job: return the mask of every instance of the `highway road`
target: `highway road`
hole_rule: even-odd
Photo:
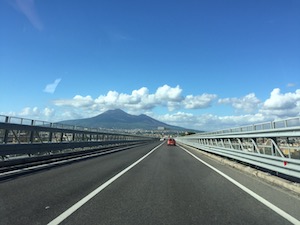
[[[81,224],[110,224],[114,225],[135,224],[170,224],[174,225],[193,224],[239,224],[271,225],[300,224],[300,197],[279,187],[273,186],[249,175],[244,174],[228,166],[208,158],[193,149],[188,151],[178,146],[169,146],[164,142],[154,142],[146,145],[90,159],[59,166],[13,178],[9,180],[0,181],[0,224],[10,225],[15,224]]]

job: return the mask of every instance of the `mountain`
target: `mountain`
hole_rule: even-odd
[[[86,127],[96,128],[117,129],[135,129],[152,130],[156,130],[160,127],[164,127],[165,129],[178,131],[179,130],[184,131],[189,130],[184,128],[170,125],[159,121],[152,118],[146,115],[142,114],[137,116],[129,114],[119,109],[109,110],[105,112],[94,117],[82,119],[71,120],[67,120],[59,122],[60,123],[79,126]]]

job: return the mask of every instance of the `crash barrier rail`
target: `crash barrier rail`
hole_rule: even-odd
[[[241,132],[255,132],[259,131],[264,132],[264,131],[268,132],[271,130],[276,130],[281,129],[281,130],[285,129],[290,130],[296,129],[300,127],[300,117],[292,117],[294,118],[290,118],[282,120],[278,120],[256,124],[238,127],[220,130],[209,132],[205,132],[201,134],[206,135],[214,135],[230,133]]]
[[[65,149],[71,149],[76,150],[79,148],[91,148],[106,145],[112,145],[128,143],[141,142],[154,139],[151,137],[129,134],[108,132],[100,129],[82,127],[36,120],[14,117],[0,115],[0,156],[3,160],[6,159],[11,155],[17,156],[22,155],[27,155],[47,153],[52,153],[56,151],[61,151]]]
[[[295,177],[300,178],[300,117],[285,120],[242,127],[213,132],[207,132],[176,138],[177,142],[202,150],[230,158],[256,166],[270,170],[279,173]],[[268,123],[270,127],[266,127]],[[280,123],[283,126],[279,126]]]

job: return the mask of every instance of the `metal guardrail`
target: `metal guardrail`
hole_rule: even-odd
[[[202,150],[237,160],[276,172],[299,178],[300,178],[300,117],[284,120],[241,127],[213,132],[207,132],[176,138],[177,142]]]
[[[278,120],[269,122],[261,123],[250,125],[232,128],[219,130],[210,132],[205,132],[198,134],[201,135],[212,135],[227,134],[231,133],[250,132],[257,132],[262,131],[260,132],[266,131],[282,129],[283,130],[288,130],[299,129],[300,125],[300,117],[292,117],[294,118],[290,118],[282,120]]]
[[[61,129],[65,129],[77,131],[95,132],[99,133],[116,134],[120,134],[115,132],[109,131],[106,129],[102,129],[86,127],[71,125],[66,124],[62,123],[48,122],[50,121],[35,120],[26,118],[16,117],[12,116],[0,115],[0,123],[12,124],[21,125],[25,125],[39,127],[44,127]],[[128,135],[132,136],[134,135],[128,134],[121,134],[123,135]]]
[[[104,141],[82,142],[74,142],[52,143],[45,143],[23,144],[14,144],[0,145],[0,156],[5,156],[5,157],[13,155],[33,155],[54,154],[64,152],[64,150],[71,150],[80,149],[81,151],[84,149],[98,148],[101,146],[108,146],[126,144],[136,143],[139,142],[135,140],[129,141],[131,140],[117,140],[113,141]],[[143,141],[138,141],[141,142]]]
[[[90,148],[94,148],[98,146],[139,142],[143,142],[148,140],[152,140],[155,138],[146,136],[124,133],[120,133],[108,132],[101,129],[81,127],[57,123],[53,123],[44,121],[34,120],[16,117],[4,116],[0,115],[0,156],[4,160],[11,155],[26,155],[46,153],[52,154],[54,152],[61,151],[65,149],[71,149],[75,150],[79,148],[83,149],[87,147]]]

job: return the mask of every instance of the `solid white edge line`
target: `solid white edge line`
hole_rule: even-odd
[[[195,158],[199,161],[207,166],[222,176],[241,189],[266,206],[284,218],[290,222],[296,225],[300,225],[300,221],[295,218],[281,209],[274,205],[273,204],[254,192],[249,189],[240,183],[222,172],[209,164],[202,160],[192,153],[188,151],[188,150],[181,146],[179,147]]]
[[[89,194],[69,208],[64,212],[57,217],[55,219],[48,223],[48,225],[56,225],[60,223],[68,217],[86,203],[96,195],[112,183],[124,174],[143,160],[161,146],[164,142],[157,146],[145,155],[129,166],[107,181],[101,185]]]

